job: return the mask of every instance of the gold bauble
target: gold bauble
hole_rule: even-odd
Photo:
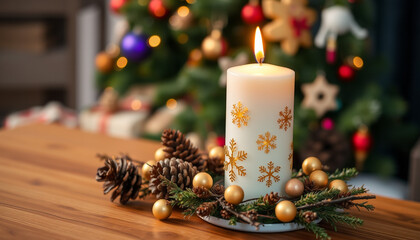
[[[297,211],[296,207],[292,202],[287,200],[283,200],[276,205],[275,210],[275,214],[278,220],[279,220],[282,222],[289,222],[293,221],[296,215]]]
[[[201,173],[196,174],[194,178],[193,179],[193,187],[197,188],[199,187],[203,187],[207,189],[210,189],[213,185],[213,180],[209,173],[203,172],[199,172]]]
[[[172,207],[168,201],[164,199],[159,199],[161,200],[158,200],[154,203],[152,208],[152,212],[155,218],[162,220],[166,219],[171,216],[172,211]]]
[[[327,186],[328,182],[328,176],[324,171],[320,170],[316,170],[310,174],[309,179],[314,185],[320,188],[323,188]]]
[[[331,188],[337,189],[339,190],[341,194],[346,193],[348,191],[348,187],[345,181],[341,180],[333,180],[329,185],[329,189],[333,189]]]
[[[95,62],[96,67],[98,70],[99,71],[103,73],[107,73],[111,71],[113,68],[113,59],[110,54],[109,54],[105,52],[101,52],[96,55]]]
[[[224,162],[225,158],[225,152],[223,147],[217,146],[215,147],[214,147],[210,150],[209,155],[210,158],[216,158],[220,160],[220,162]]]
[[[165,158],[166,152],[163,151],[165,147],[162,147],[158,149],[155,153],[155,161],[157,162],[161,160],[164,160]]]
[[[150,176],[153,164],[154,165],[156,165],[156,161],[154,160],[149,160],[151,161],[147,161],[144,165],[143,163],[142,172],[142,177],[143,179],[148,181],[149,179],[150,181]]]
[[[236,185],[231,185],[225,190],[224,194],[225,200],[229,203],[236,205],[242,202],[242,201],[244,197],[244,192],[242,188],[240,186]]]
[[[286,194],[293,198],[301,196],[304,190],[304,184],[299,180],[295,178],[293,178],[286,182],[285,189]]]
[[[211,35],[207,36],[203,41],[201,47],[204,57],[211,60],[215,60],[219,58],[219,57],[223,55],[226,49],[226,45],[221,35],[221,31],[217,29],[216,29],[212,31]]]
[[[305,159],[302,164],[302,168],[303,172],[307,175],[310,175],[313,171],[322,169],[322,164],[320,160],[318,158],[314,157],[309,157]]]

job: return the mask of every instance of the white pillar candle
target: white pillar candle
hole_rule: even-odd
[[[244,189],[246,199],[259,197],[271,192],[279,192],[281,196],[285,194],[284,189],[285,184],[291,177],[293,158],[293,117],[294,95],[294,70],[269,64],[256,63],[229,68],[227,72],[227,97],[225,163],[225,186],[238,185]],[[262,60],[263,56],[256,53],[257,59]]]

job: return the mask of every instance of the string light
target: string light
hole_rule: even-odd
[[[188,7],[184,6],[180,6],[182,7],[179,7],[177,11],[178,15],[182,17],[186,17],[189,13],[189,11],[190,11]]]
[[[131,109],[135,111],[140,109],[142,105],[142,102],[141,101],[136,99],[137,100],[133,100],[131,103]]]
[[[186,0],[186,2],[190,4],[193,4],[197,1],[195,0]]]
[[[180,44],[184,44],[188,42],[188,38],[189,39],[187,34],[182,33],[182,34],[179,35],[177,39]]]
[[[127,63],[128,63],[127,58],[126,58],[122,56],[123,57],[118,58],[117,62],[116,63],[117,67],[121,69],[124,69],[122,68],[126,67]]]
[[[356,68],[360,68],[359,69],[363,67],[364,63],[362,58],[358,56],[357,56],[353,58],[353,64]]]
[[[157,35],[154,35],[150,37],[148,41],[148,42],[151,47],[155,47],[159,46],[161,42],[161,38]]]
[[[177,101],[175,99],[171,98],[172,99],[167,100],[166,105],[168,109],[175,109],[177,106]]]

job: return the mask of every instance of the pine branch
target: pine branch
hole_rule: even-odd
[[[241,212],[239,212],[235,211],[226,205],[223,200],[223,197],[219,197],[221,198],[217,198],[217,200],[221,207],[227,211],[231,214],[233,215],[238,219],[240,219],[253,226],[258,230],[261,223],[254,221],[250,218]]]
[[[332,238],[326,233],[325,229],[312,222],[309,223],[304,220],[302,216],[299,215],[295,220],[298,223],[304,226],[306,230],[314,233],[316,237],[316,239],[325,240],[329,240]]]
[[[302,210],[306,209],[315,208],[327,205],[333,205],[339,203],[356,200],[365,199],[373,199],[377,197],[374,195],[364,195],[362,196],[351,196],[334,199],[328,199],[317,202],[312,204],[308,204],[301,206],[297,207],[297,210]]]
[[[335,189],[326,189],[319,192],[310,192],[302,196],[298,201],[294,202],[297,208],[301,206],[315,203],[319,202],[323,200],[336,198],[339,194],[339,190]]]
[[[331,175],[330,173],[328,178],[330,181],[338,179],[345,181],[347,181],[351,179],[352,178],[356,177],[358,175],[358,171],[354,168],[345,168],[343,169],[338,169],[333,173]]]

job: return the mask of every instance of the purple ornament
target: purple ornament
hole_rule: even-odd
[[[133,32],[128,32],[123,38],[121,42],[121,49],[122,55],[126,57],[128,60],[135,61],[141,61],[145,59],[150,53],[150,49],[147,43],[147,38],[146,36],[141,34],[137,34]]]

